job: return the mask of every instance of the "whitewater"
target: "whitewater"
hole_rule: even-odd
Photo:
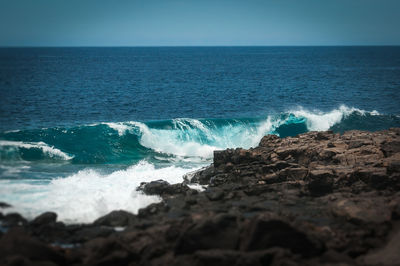
[[[339,133],[350,129],[379,130],[400,125],[400,118],[394,115],[382,114],[375,110],[368,111],[343,105],[330,111],[309,110],[300,107],[284,112],[253,118],[203,119],[185,118],[157,121],[102,122],[76,126],[7,131],[0,133],[0,200],[13,205],[5,212],[18,212],[30,219],[45,211],[53,211],[59,214],[59,220],[69,223],[89,223],[113,210],[125,210],[135,213],[141,208],[161,200],[159,196],[148,196],[136,190],[140,183],[161,179],[174,183],[182,182],[185,175],[211,163],[214,151],[229,148],[248,148],[257,146],[262,137],[268,134],[274,134],[281,137],[292,136],[309,131],[332,130]]]

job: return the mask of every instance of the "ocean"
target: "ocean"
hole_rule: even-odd
[[[213,150],[256,147],[265,134],[275,134],[281,137],[292,136],[309,131],[331,130],[338,132],[354,129],[375,131],[400,126],[400,47],[366,47],[152,47],[112,48],[0,48],[0,200],[13,205],[5,212],[18,212],[30,219],[45,211],[58,212],[59,220],[69,223],[88,223],[113,210],[121,209],[137,213],[138,209],[161,200],[158,196],[147,196],[135,189],[141,182],[162,179],[172,183],[182,182],[184,175],[212,163]]]

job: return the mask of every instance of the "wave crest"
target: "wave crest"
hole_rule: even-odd
[[[140,122],[135,121],[102,123],[70,128],[53,128],[37,130],[2,133],[0,138],[10,139],[19,141],[13,141],[3,140],[3,144],[8,143],[8,148],[4,150],[4,145],[0,147],[0,155],[7,159],[9,146],[14,146],[14,155],[21,154],[17,150],[26,149],[36,150],[36,154],[29,158],[37,160],[33,157],[58,158],[66,161],[74,158],[72,163],[96,164],[113,163],[132,164],[144,159],[154,162],[191,162],[196,163],[211,162],[214,150],[239,147],[248,148],[257,146],[263,136],[269,134],[275,134],[281,137],[292,136],[309,131],[331,130],[338,132],[354,129],[375,131],[392,127],[400,126],[400,117],[380,114],[376,111],[367,111],[343,105],[328,112],[299,108],[283,113],[271,114],[263,118],[217,119],[204,119],[180,118],[168,120]],[[62,151],[69,151],[74,157]],[[44,142],[30,142],[39,140]],[[26,158],[28,152],[24,151]]]
[[[74,156],[69,155],[61,150],[47,144],[43,142],[28,142],[16,141],[0,140],[0,146],[3,152],[4,152],[4,148],[9,148],[8,152],[17,152],[21,149],[29,149],[38,150],[44,155],[47,157],[54,159],[71,160]]]
[[[341,122],[345,118],[352,114],[357,114],[363,116],[367,114],[374,115],[379,115],[379,113],[375,110],[371,112],[352,107],[348,107],[342,104],[338,109],[335,109],[329,112],[313,111],[309,111],[302,108],[288,112],[299,118],[305,118],[306,120],[307,129],[311,131],[322,131],[329,130],[333,126]]]

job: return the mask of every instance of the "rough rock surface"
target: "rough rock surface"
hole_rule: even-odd
[[[171,185],[161,180],[144,184],[138,189],[146,193],[159,195],[163,198],[162,202],[141,209],[137,215],[121,211],[114,211],[91,224],[81,225],[66,225],[57,221],[55,213],[46,213],[29,222],[17,214],[0,215],[1,225],[5,232],[0,233],[0,265],[242,265],[400,265],[399,248],[400,232],[400,128],[377,132],[348,131],[342,135],[329,132],[312,132],[283,139],[271,135],[263,138],[258,147],[251,149],[232,149],[214,152],[214,164],[186,177],[182,184]],[[186,185],[191,182],[196,182],[207,186],[203,192],[197,192]],[[114,229],[122,226],[126,229],[122,231]]]

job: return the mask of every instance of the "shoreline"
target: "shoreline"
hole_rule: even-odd
[[[155,181],[142,184],[138,189],[149,195],[160,195],[163,201],[139,210],[138,215],[116,210],[90,224],[68,225],[58,222],[56,213],[45,213],[28,222],[18,214],[0,214],[0,264],[43,265],[296,265],[394,265],[400,262],[400,256],[397,252],[400,246],[400,127],[376,132],[348,131],[341,135],[329,131],[321,132],[310,132],[282,139],[272,135],[264,136],[258,147],[247,150],[238,148],[214,152],[213,164],[187,177],[183,183],[171,185],[164,181]],[[190,182],[208,186],[201,193],[189,187]],[[0,211],[7,206],[0,205]]]

